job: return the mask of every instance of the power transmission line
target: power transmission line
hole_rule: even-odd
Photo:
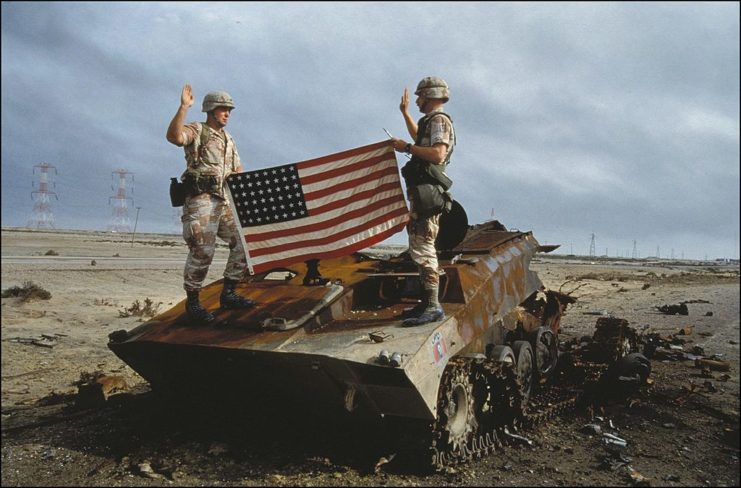
[[[595,246],[596,248],[595,239],[595,235],[593,232],[591,235],[591,239],[589,251],[589,255],[590,257],[594,257],[596,253]]]

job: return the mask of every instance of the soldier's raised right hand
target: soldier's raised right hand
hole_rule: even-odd
[[[181,96],[181,106],[188,108],[192,106],[194,102],[194,98],[192,94],[192,89],[190,84],[186,84],[183,88]]]
[[[407,112],[409,104],[409,93],[407,88],[405,88],[404,91],[403,95],[400,102],[399,108],[400,110],[403,114]]]

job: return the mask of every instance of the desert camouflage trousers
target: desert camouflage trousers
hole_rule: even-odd
[[[230,251],[223,278],[239,281],[243,276],[247,267],[243,246],[228,203],[207,193],[188,197],[183,207],[183,215],[181,219],[183,226],[183,237],[190,250],[185,264],[184,275],[184,287],[186,291],[195,291],[200,289],[206,277],[216,249],[216,237],[220,238],[228,244]]]
[[[415,218],[413,213],[410,219],[407,228],[409,240],[409,247],[410,257],[418,266],[423,287],[427,290],[436,289],[439,285],[439,279],[437,253],[435,247],[435,243],[439,230],[439,223],[440,215],[437,215],[423,219],[419,218]]]

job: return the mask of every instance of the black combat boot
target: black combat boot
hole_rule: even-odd
[[[215,319],[214,315],[201,306],[199,299],[199,290],[187,291],[187,295],[186,310],[189,318],[193,321],[199,324],[207,324],[212,323]]]
[[[422,302],[427,302],[427,306],[419,316],[410,318],[403,321],[402,325],[406,327],[420,325],[441,320],[445,317],[444,312],[438,301],[438,287],[432,288],[434,289],[425,290],[425,300]]]
[[[224,279],[223,289],[220,298],[221,309],[248,308],[253,307],[256,303],[254,300],[248,299],[236,294],[234,290],[237,282],[229,279]]]
[[[425,296],[417,305],[412,308],[408,308],[403,310],[399,316],[402,320],[406,319],[419,317],[426,309],[428,305],[428,302]]]

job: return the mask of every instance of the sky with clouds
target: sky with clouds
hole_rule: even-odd
[[[208,91],[227,90],[237,103],[228,126],[247,169],[278,166],[384,140],[383,128],[408,140],[398,105],[405,86],[412,91],[424,76],[442,76],[450,86],[451,98],[445,109],[455,121],[458,143],[448,172],[454,181],[452,192],[466,210],[470,224],[496,218],[510,229],[531,230],[542,244],[561,244],[560,253],[588,254],[593,234],[597,254],[654,256],[696,259],[739,256],[739,2],[582,2],[570,3],[534,2],[234,2],[2,2],[2,226],[24,226],[34,217],[32,192],[39,187],[39,163],[54,165],[51,205],[56,228],[105,230],[112,223],[119,168],[134,174],[128,209],[132,223],[139,206],[137,232],[175,232],[179,231],[169,199],[169,180],[184,170],[183,150],[165,141],[166,129],[178,107],[183,84],[192,84],[196,101],[186,120],[205,120],[199,104]],[[402,232],[387,243],[405,243]]]

